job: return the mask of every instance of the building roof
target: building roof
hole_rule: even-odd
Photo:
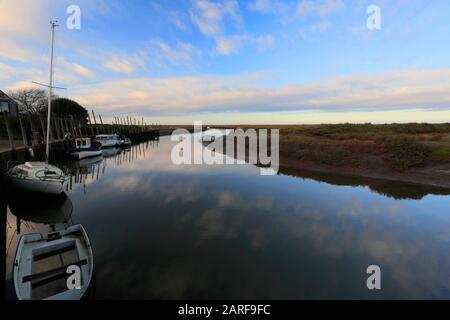
[[[15,100],[11,98],[1,90],[0,91],[0,99],[7,100],[9,100],[15,103],[17,102]]]

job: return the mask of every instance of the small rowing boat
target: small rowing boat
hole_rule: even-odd
[[[93,255],[91,245],[84,229],[81,225],[74,225],[64,230],[45,234],[28,234],[21,237],[18,245],[14,262],[13,273],[14,284],[16,295],[19,300],[80,300],[86,293],[90,285],[93,274]],[[70,270],[78,266],[80,271],[79,288],[71,288],[68,284],[72,274]]]

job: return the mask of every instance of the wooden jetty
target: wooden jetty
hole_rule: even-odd
[[[177,127],[155,125],[146,123],[143,118],[139,120],[129,117],[114,117],[112,123],[104,123],[103,119],[100,114],[95,114],[93,110],[91,115],[88,114],[88,118],[84,119],[74,116],[61,117],[53,116],[52,119],[50,137],[51,148],[53,155],[57,154],[64,149],[64,142],[67,138],[94,137],[100,134],[115,134],[120,133],[131,139],[135,143],[158,139],[159,136],[166,135],[170,135]],[[37,114],[20,114],[15,117],[11,117],[6,114],[0,114],[0,172],[5,172],[8,161],[23,161],[27,160],[28,149],[31,148],[38,154],[45,145],[47,120],[44,116]]]

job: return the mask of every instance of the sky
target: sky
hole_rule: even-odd
[[[55,85],[68,88],[56,91],[58,95],[74,99],[86,108],[101,114],[103,119],[111,120],[115,116],[145,118],[146,123],[185,124],[198,120],[211,124],[283,124],[365,122],[381,123],[398,122],[450,122],[450,1],[446,0],[240,0],[80,0],[0,0],[0,89],[4,91],[36,87],[31,81],[48,82],[50,30],[50,19],[59,20],[55,38]],[[367,21],[373,14],[367,10],[373,4],[380,9],[380,29],[368,28]],[[73,11],[66,13],[71,4],[80,8],[80,28],[70,29],[66,23],[71,21]]]

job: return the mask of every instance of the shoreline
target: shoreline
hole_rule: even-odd
[[[244,125],[214,126],[221,129],[279,129],[280,173],[282,168],[286,170],[304,170],[332,174],[338,174],[356,177],[406,183],[450,190],[450,123],[435,124],[419,123],[375,125],[369,124],[305,125]]]
[[[286,157],[280,156],[280,174],[282,168],[294,170],[302,170],[320,173],[332,174],[349,176],[357,178],[365,178],[412,184],[420,186],[447,189],[450,191],[450,164],[444,165],[434,165],[429,167],[410,169],[403,171],[404,172],[393,170],[376,170],[364,168],[345,167],[324,165],[304,162],[299,160],[293,160]]]

